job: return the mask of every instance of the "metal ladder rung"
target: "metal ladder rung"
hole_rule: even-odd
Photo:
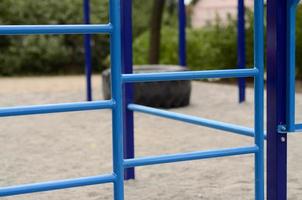
[[[217,150],[203,151],[199,151],[187,153],[174,154],[168,155],[157,156],[153,156],[141,158],[128,159],[124,160],[124,168],[128,168],[142,166],[161,164],[187,161],[205,159],[221,157],[232,156],[247,154],[257,153],[260,149],[256,146],[250,146],[248,147],[230,148]]]
[[[78,178],[74,179],[70,179],[55,181],[45,182],[41,183],[29,184],[15,186],[5,187],[0,188],[0,197],[9,196],[19,195],[24,194],[42,192],[47,191],[64,189],[77,187],[93,185],[109,183],[114,182],[115,178],[116,178],[114,174],[111,174],[107,175],[97,176]]]
[[[123,74],[122,76],[123,80],[124,83],[139,82],[144,82],[163,81],[184,80],[195,80],[199,79],[216,78],[234,78],[253,77],[257,76],[259,72],[257,68],[253,68],[249,69],[240,69],[218,70],[214,70],[194,71],[174,72],[152,73],[127,74]]]
[[[189,123],[215,129],[233,133],[246,136],[253,137],[255,136],[254,129],[248,128],[246,127],[223,122],[212,120],[202,118],[189,115],[172,112],[154,108],[135,104],[129,104],[127,109],[134,111],[153,115],[163,117],[170,119]]]
[[[4,25],[0,26],[0,35],[27,35],[58,34],[107,34],[105,33],[110,34],[112,31],[112,26],[109,22],[109,24],[104,24],[96,25],[98,24],[93,24],[75,25],[77,24],[69,25]]]
[[[0,117],[7,117],[16,116],[29,115],[44,114],[51,113],[72,112],[79,111],[96,110],[105,109],[109,109],[113,108],[114,104],[114,102],[110,100],[106,101],[102,101],[82,102],[72,103],[50,104],[43,105],[29,106],[24,106],[8,107],[0,108]]]

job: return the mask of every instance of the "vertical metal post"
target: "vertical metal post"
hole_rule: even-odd
[[[238,59],[237,64],[239,69],[244,69],[246,66],[246,54],[245,35],[245,11],[244,0],[238,0],[238,14],[237,33],[237,53]],[[239,95],[239,103],[241,103],[245,101],[245,96],[246,96],[245,92],[246,88],[246,82],[245,78],[240,78],[238,79]]]
[[[259,150],[255,155],[255,200],[264,200],[264,0],[255,0],[254,3],[254,44],[254,63],[255,67],[260,71],[255,78],[255,95],[254,93],[255,102],[254,111],[255,115],[254,120],[255,118],[255,144],[258,146]]]
[[[184,0],[179,0],[178,3],[178,9],[179,27],[179,48],[178,52],[179,56],[179,65],[184,67],[187,65],[186,58],[186,8]]]
[[[111,76],[112,92],[112,98],[115,103],[112,113],[113,146],[113,171],[116,177],[114,184],[114,200],[124,200],[124,172],[123,161],[124,157],[123,150],[123,122],[124,124],[123,115],[124,106],[123,101],[123,94],[122,71],[122,59],[121,32],[121,4],[120,0],[110,0],[110,22],[113,26],[113,30],[110,37],[111,61],[111,70],[112,78]]]
[[[299,0],[288,0],[287,5],[288,12],[287,15],[287,31],[288,29],[287,36],[287,82],[287,107],[286,118],[287,122],[286,125],[286,129],[290,132],[295,132],[295,93],[296,69],[295,71],[296,63],[296,29],[296,9],[299,2]]]
[[[85,64],[86,82],[86,95],[87,101],[92,101],[92,95],[91,76],[92,71],[91,54],[91,35],[87,34],[85,36],[84,34],[84,39],[85,57]],[[90,0],[83,0],[84,25],[85,24],[90,24]]]
[[[132,50],[133,52],[132,43],[132,0],[121,0],[122,20],[122,61],[123,73],[133,73],[133,69]],[[133,102],[133,86],[130,82],[124,85],[124,108],[123,112],[124,118],[124,158],[129,159],[134,158],[135,153],[134,134],[134,120],[133,111],[127,109],[127,105]],[[129,168],[125,170],[125,180],[135,179],[135,168]]]
[[[287,200],[287,135],[277,133],[277,126],[286,123],[286,83],[287,43],[287,0],[268,0],[267,3],[267,106],[267,182],[267,200]]]

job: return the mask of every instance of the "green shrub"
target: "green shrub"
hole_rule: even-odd
[[[77,35],[64,35],[62,36],[0,36],[0,75],[48,74],[57,74],[84,73],[84,59],[83,36]],[[83,0],[49,0],[45,1],[29,0],[2,0],[0,4],[0,24],[59,24],[81,24],[83,20],[82,6]],[[109,43],[109,36],[92,36],[92,61],[94,71],[99,71],[108,67]],[[149,25],[149,21],[152,5],[152,1],[147,1],[142,4],[142,0],[133,0],[133,22],[134,28],[133,33],[135,37],[146,31]],[[104,23],[108,22],[108,4],[109,0],[90,0],[91,6],[91,19],[92,23]],[[166,20],[170,17],[166,15]]]
[[[47,74],[70,73],[84,73],[84,59],[83,36],[77,35],[67,35],[49,36],[42,35],[38,36],[0,36],[0,75],[33,74]],[[0,20],[1,24],[66,24],[81,24],[83,20],[82,9],[82,0],[52,0],[44,1],[28,0],[24,1],[6,0],[2,0],[0,4]],[[94,70],[100,71],[104,67],[104,58],[106,58],[109,52],[109,46],[108,37],[102,36],[93,36],[92,43],[93,52],[92,61]],[[91,17],[92,23],[104,23],[108,21],[108,0],[103,1],[95,0],[91,0]]]
[[[230,18],[228,26],[222,25],[218,18],[215,23],[201,29],[187,29],[187,64],[191,69],[196,70],[234,68],[237,66],[237,36],[236,22]],[[175,28],[163,27],[161,34],[161,45],[160,64],[178,64],[178,33]],[[138,37],[134,42],[134,64],[147,64],[149,32],[147,32]],[[252,65],[253,55],[253,26],[251,26],[252,22],[252,14],[248,13],[247,17],[248,21],[247,26],[247,64],[248,66]]]

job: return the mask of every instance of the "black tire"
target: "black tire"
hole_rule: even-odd
[[[184,80],[186,81],[174,81],[156,82],[152,82],[134,83],[134,103],[153,107],[164,108],[174,108],[188,106],[190,103],[191,92],[192,86],[190,81]],[[178,66],[160,65],[146,65],[142,66],[134,66],[134,73],[140,73],[161,72],[165,72],[186,71],[183,67]],[[110,76],[111,74],[110,69],[106,69],[102,74],[103,90],[103,95],[106,100],[111,98]]]

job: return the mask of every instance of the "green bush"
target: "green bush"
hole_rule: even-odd
[[[47,74],[70,73],[80,73],[84,72],[84,61],[83,36],[77,35],[60,35],[56,36],[41,35],[37,36],[0,36],[0,75],[33,74]],[[82,9],[82,0],[52,0],[44,1],[28,0],[24,1],[6,0],[2,0],[0,4],[0,24],[20,24],[24,25],[29,24],[81,24],[83,20]],[[92,43],[93,52],[92,61],[94,70],[100,71],[104,67],[104,61],[109,52],[109,46],[108,37],[102,36],[93,36]],[[108,21],[108,0],[103,1],[95,0],[91,0],[91,17],[92,23],[104,23]]]
[[[237,36],[236,21],[229,19],[229,25],[227,26],[221,24],[218,18],[215,23],[201,29],[187,29],[187,63],[190,68],[194,70],[216,69],[231,68],[235,68],[237,64]],[[178,64],[178,33],[175,28],[163,27],[161,34],[162,39],[161,42],[160,64]],[[134,64],[147,64],[149,32],[147,32],[138,37],[134,42]],[[251,26],[252,22],[252,14],[249,12],[247,16],[247,64],[248,66],[252,65],[253,50],[253,26]]]
[[[5,76],[9,75],[44,74],[59,74],[84,73],[84,59],[83,36],[77,35],[62,35],[60,36],[0,36],[0,75]],[[49,0],[45,1],[29,0],[20,1],[10,0],[2,0],[0,4],[0,24],[60,24],[81,24],[83,20],[82,6],[83,0]],[[108,67],[109,43],[109,36],[92,36],[92,55],[93,71],[99,71]],[[149,21],[152,5],[152,1],[147,1],[142,4],[142,0],[133,0],[133,24],[134,28],[133,32],[134,38],[147,30],[149,25]],[[91,19],[92,23],[104,23],[108,22],[108,4],[109,0],[90,0],[91,6]],[[169,21],[170,16],[166,15],[165,21]]]

